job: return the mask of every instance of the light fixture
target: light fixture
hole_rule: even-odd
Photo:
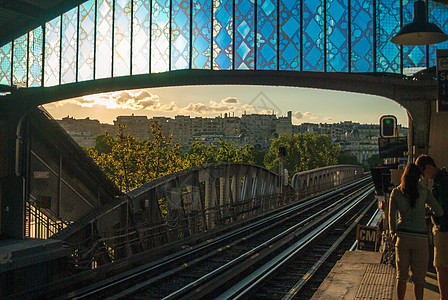
[[[412,22],[402,27],[399,31],[391,40],[393,43],[401,45],[426,45],[438,43],[442,42],[448,39],[448,35],[442,32],[442,31],[436,24],[428,22],[426,4],[423,0],[417,0],[414,4],[414,18]]]

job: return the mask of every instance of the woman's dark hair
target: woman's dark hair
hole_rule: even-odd
[[[419,167],[421,172],[423,173],[425,170],[427,165],[430,165],[436,167],[434,160],[430,156],[426,155],[420,155],[417,159],[415,163]]]
[[[409,199],[411,208],[415,208],[416,201],[419,196],[418,189],[418,185],[421,173],[419,167],[413,163],[409,163],[406,167],[402,175],[401,180],[401,190],[405,196]]]

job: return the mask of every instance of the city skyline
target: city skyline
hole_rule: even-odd
[[[77,119],[86,118],[96,119],[103,123],[112,124],[117,116],[128,115],[155,117],[173,117],[177,115],[189,115],[193,117],[207,117],[211,118],[230,113],[240,116],[244,114],[275,114],[279,116],[285,116],[288,110],[293,112],[293,124],[312,123],[337,123],[345,121],[351,121],[366,124],[378,124],[381,115],[395,115],[402,126],[408,126],[407,112],[400,105],[386,98],[371,95],[334,91],[288,87],[256,86],[214,86],[195,86],[154,88],[120,91],[109,93],[90,95],[48,104],[44,106],[56,120],[69,116]]]

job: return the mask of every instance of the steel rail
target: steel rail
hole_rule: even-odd
[[[354,187],[361,182],[365,182],[371,179],[368,177],[356,182],[348,185],[342,188],[338,188],[330,192],[308,200],[304,201],[285,210],[274,214],[264,219],[255,221],[241,229],[233,230],[220,236],[206,241],[194,246],[188,247],[181,251],[151,263],[139,267],[129,271],[109,278],[105,281],[99,282],[66,294],[59,297],[56,299],[65,299],[69,298],[80,299],[92,297],[122,283],[131,281],[162,268],[166,268],[170,265],[180,262],[182,266],[170,270],[162,276],[154,276],[147,284],[152,284],[158,279],[171,275],[187,266],[184,262],[187,257],[199,252],[204,251],[213,246],[217,246],[246,233],[251,232],[258,227],[262,227],[266,230],[276,225],[272,223],[278,220],[284,221],[288,215],[293,215],[297,212],[309,206],[320,202],[327,197],[334,196]],[[145,287],[144,282],[133,286],[132,293]],[[209,257],[223,250],[223,248],[219,248],[213,251],[209,251],[205,257]],[[127,292],[123,292],[110,299],[118,298]],[[189,262],[189,265],[199,262],[197,259]],[[230,247],[237,242],[232,242],[231,245],[225,245],[224,248]]]
[[[263,259],[268,255],[272,255],[273,251],[279,251],[287,245],[295,241],[299,235],[305,234],[313,228],[318,223],[331,216],[332,211],[324,210],[326,211],[320,211],[311,216],[290,230],[268,241],[235,259],[229,262],[217,270],[213,271],[164,298],[165,299],[193,298],[198,298],[206,296],[208,292],[212,291],[217,288],[218,285],[224,281],[224,278],[232,277],[232,274],[238,274],[244,271],[255,263]],[[340,201],[345,201],[354,195],[351,194],[344,197]],[[360,192],[353,192],[357,194]]]

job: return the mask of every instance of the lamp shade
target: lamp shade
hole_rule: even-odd
[[[442,42],[448,39],[448,35],[445,34],[438,26],[433,23],[428,22],[427,15],[426,6],[425,2],[421,0],[417,0],[414,4],[414,21],[402,27],[399,31],[391,40],[393,43],[401,45],[426,45],[438,43]]]

